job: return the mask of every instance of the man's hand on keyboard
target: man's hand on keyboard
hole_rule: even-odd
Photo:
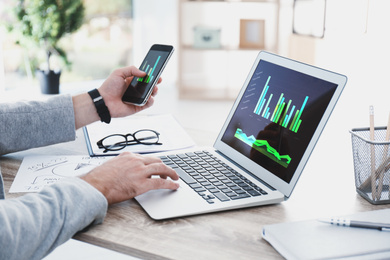
[[[174,170],[162,163],[160,158],[144,156],[127,152],[125,152],[101,165],[92,170],[92,171],[82,178],[101,192],[106,197],[109,204],[112,204],[127,200],[153,189],[170,189],[175,190],[179,188],[179,183],[178,183],[171,180],[178,180],[179,176]],[[152,176],[160,176],[160,178],[152,178]]]

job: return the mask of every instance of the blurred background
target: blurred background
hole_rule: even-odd
[[[113,69],[129,65],[139,66],[149,47],[155,43],[172,44],[176,51],[163,74],[164,88],[172,90],[178,99],[187,100],[233,100],[240,89],[257,54],[262,49],[346,75],[349,79],[346,91],[354,95],[354,101],[363,105],[361,109],[366,113],[368,104],[376,103],[388,109],[388,95],[378,95],[379,92],[389,94],[388,77],[390,54],[389,48],[390,44],[390,2],[386,0],[230,0],[223,1],[187,0],[117,0],[113,1],[93,0],[83,0],[85,11],[82,26],[76,31],[63,37],[58,44],[65,50],[72,65],[69,70],[58,64],[58,70],[62,70],[60,93],[72,93],[82,87],[106,78]],[[0,93],[16,89],[25,90],[38,89],[38,82],[34,75],[34,71],[41,61],[36,57],[32,59],[30,51],[15,43],[15,39],[5,26],[0,27]],[[2,0],[0,4],[0,18],[2,22],[12,21],[11,14],[20,1],[10,0]],[[351,117],[360,108],[356,108],[350,113]],[[56,66],[57,62],[54,56],[52,63]]]

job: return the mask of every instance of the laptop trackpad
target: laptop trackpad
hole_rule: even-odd
[[[208,202],[200,196],[185,183],[180,180],[180,186],[178,190],[169,190],[165,189],[157,190],[153,190],[138,196],[135,198],[140,204],[150,217],[154,219],[160,219],[165,218],[171,216],[177,216],[186,215],[190,212],[196,211],[202,209],[209,206]]]

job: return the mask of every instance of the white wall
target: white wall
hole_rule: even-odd
[[[327,11],[325,37],[321,39],[302,37],[291,37],[289,56],[296,59],[333,71],[346,75],[349,79],[318,144],[321,149],[329,149],[328,158],[317,157],[317,152],[313,151],[311,162],[320,164],[332,161],[333,157],[344,157],[345,165],[353,163],[351,137],[349,130],[353,128],[369,127],[369,106],[373,104],[375,112],[375,126],[386,126],[390,110],[390,18],[389,14],[390,6],[390,0],[377,0],[373,1],[363,0],[327,0]],[[343,165],[335,165],[329,164],[329,170],[339,172],[340,175],[353,177],[353,173],[342,169]]]
[[[389,78],[390,68],[390,17],[388,12],[390,8],[390,1],[386,0],[369,1],[365,0],[328,0],[325,37],[320,39],[296,37],[290,41],[290,57],[311,63],[314,65],[345,74],[349,79],[345,90],[342,96],[340,105],[344,107],[345,122],[360,122],[358,126],[368,126],[368,106],[373,104],[377,115],[376,125],[386,125],[388,114],[390,110],[390,82]]]
[[[178,15],[178,5],[177,0],[133,0],[134,27],[133,32],[133,61],[135,66],[139,66],[150,47],[152,45],[156,43],[172,45],[177,48],[178,36]],[[164,88],[167,87],[173,87],[176,85],[177,77],[177,53],[174,53],[169,62],[162,75]]]

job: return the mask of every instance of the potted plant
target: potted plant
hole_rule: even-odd
[[[59,93],[59,83],[61,72],[60,70],[54,71],[51,67],[50,61],[53,54],[59,56],[67,68],[70,68],[70,63],[68,59],[65,50],[61,48],[59,44],[61,39],[66,35],[74,32],[80,28],[83,23],[85,10],[83,0],[17,0],[17,4],[14,8],[15,20],[8,25],[9,30],[15,33],[17,38],[17,43],[26,48],[30,51],[38,48],[38,50],[45,53],[46,60],[44,68],[35,68],[37,77],[39,79],[42,93],[49,94],[55,94]]]

